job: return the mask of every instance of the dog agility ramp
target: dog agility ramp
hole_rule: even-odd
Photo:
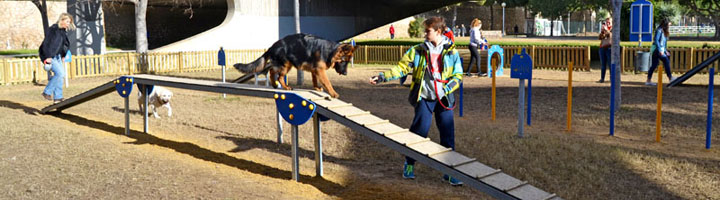
[[[272,98],[277,92],[293,92],[315,103],[318,113],[369,137],[376,141],[435,169],[463,181],[468,185],[499,199],[525,199],[540,200],[551,199],[556,200],[561,198],[530,185],[526,182],[519,180],[464,155],[415,134],[384,119],[380,118],[339,99],[331,99],[327,94],[309,90],[295,90],[291,91],[274,89],[259,86],[182,78],[168,77],[149,75],[132,75],[135,84],[156,85],[186,89],[257,97]],[[43,109],[43,113],[54,109],[61,110],[114,91],[114,80],[101,86],[71,98],[58,104],[52,105]]]
[[[469,185],[498,199],[562,199],[554,194],[551,194],[510,176],[497,169],[492,168],[450,149],[415,134],[386,120],[373,115],[369,112],[360,109],[338,99],[331,99],[319,97],[315,92],[304,92],[298,94],[312,101],[318,105],[318,113],[346,126],[373,139],[378,142],[433,168],[439,171],[457,178]]]
[[[115,91],[115,86],[113,80],[100,86],[60,102],[56,104],[51,105],[44,108],[40,112],[44,114],[54,110],[56,111],[60,111],[85,102],[101,96]]]
[[[667,87],[672,87],[681,84],[688,79],[693,76],[700,71],[716,61],[716,60],[720,59],[720,52],[716,53],[712,56],[694,67],[692,69],[668,84]]]

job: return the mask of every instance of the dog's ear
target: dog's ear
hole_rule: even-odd
[[[356,48],[356,47],[349,44],[343,44],[339,47],[341,56],[343,56],[352,57],[354,52]]]
[[[341,44],[339,48],[340,48],[340,51],[344,54],[352,54],[354,52],[355,48],[355,47],[349,44]]]

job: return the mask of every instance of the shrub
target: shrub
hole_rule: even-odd
[[[421,17],[417,17],[417,18],[409,23],[409,27],[408,32],[410,36],[410,37],[414,37],[419,38],[417,37],[422,37],[423,32],[424,32],[423,28],[423,24],[422,24],[425,19]]]

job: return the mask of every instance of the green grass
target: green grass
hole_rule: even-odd
[[[9,55],[26,54],[37,54],[38,52],[38,50],[36,49],[17,49],[15,50],[0,50],[0,55]]]

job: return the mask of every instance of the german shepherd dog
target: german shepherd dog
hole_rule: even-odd
[[[235,68],[244,73],[251,73],[270,71],[270,79],[273,87],[278,88],[276,81],[287,90],[293,89],[287,85],[282,77],[286,75],[293,66],[300,70],[311,71],[314,90],[322,91],[322,89],[318,84],[318,80],[333,98],[340,97],[333,88],[326,74],[327,69],[334,68],[337,73],[341,75],[347,75],[347,63],[351,60],[355,48],[349,44],[341,44],[311,35],[305,34],[294,34],[285,37],[275,43],[260,57],[251,63],[245,64],[240,63],[234,64]]]

